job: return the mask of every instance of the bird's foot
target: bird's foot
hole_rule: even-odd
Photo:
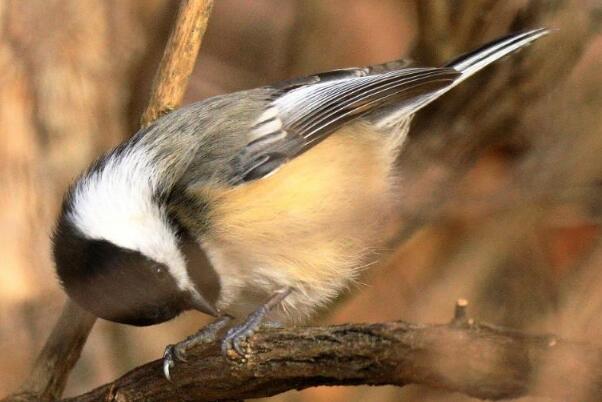
[[[287,288],[274,294],[266,303],[250,314],[242,324],[235,326],[229,329],[222,343],[222,352],[225,357],[234,357],[233,354],[234,353],[241,357],[246,355],[243,345],[262,325],[266,316],[270,311],[284,300],[291,292],[292,288]]]
[[[186,354],[189,350],[198,345],[211,343],[215,341],[220,330],[232,320],[232,317],[228,315],[223,315],[213,322],[202,328],[196,333],[188,337],[184,340],[176,344],[168,345],[165,350],[163,357],[163,368],[164,374],[167,380],[171,381],[170,371],[175,365],[176,361],[186,362]]]

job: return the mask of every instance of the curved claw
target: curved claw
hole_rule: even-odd
[[[229,356],[229,350],[233,348],[232,347],[230,343],[227,339],[224,339],[222,342],[221,347],[222,355],[226,358],[230,357]]]
[[[234,349],[240,356],[244,356],[245,352],[241,344],[242,342],[247,340],[247,336],[241,335],[239,335],[232,340],[232,345]]]
[[[244,357],[246,353],[242,343],[248,340],[255,332],[254,328],[249,328],[248,324],[244,324],[231,328],[227,333],[222,343],[222,352],[225,357],[229,357],[229,351],[234,350],[239,356]]]
[[[170,369],[175,366],[174,355],[175,355],[174,350],[174,345],[168,345],[165,350],[163,357],[163,372],[166,379],[171,382],[172,380],[170,374]]]
[[[233,349],[238,353],[238,352],[234,347],[233,343],[234,339],[238,336],[238,334],[240,327],[236,326],[231,328],[227,331],[227,332],[222,342],[221,347],[222,353],[227,359],[229,356],[229,351]]]
[[[187,351],[196,346],[209,343],[215,341],[217,333],[233,318],[228,315],[223,315],[216,320],[179,343],[168,345],[165,349],[163,357],[163,371],[165,378],[169,381],[171,381],[170,371],[175,365],[176,361],[187,362],[186,355]]]
[[[171,381],[170,373],[170,369],[175,367],[175,361],[187,362],[187,359],[185,357],[184,351],[176,345],[171,344],[166,347],[164,352],[163,359],[163,371],[165,376],[167,380]]]
[[[269,312],[292,292],[292,288],[287,288],[277,292],[263,305],[248,316],[245,322],[229,329],[222,343],[222,353],[226,358],[230,357],[229,351],[233,349],[239,356],[244,357],[247,353],[243,348],[242,343],[249,339],[261,326],[264,319]]]

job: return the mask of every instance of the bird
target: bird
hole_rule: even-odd
[[[403,190],[394,164],[407,136],[413,114],[488,65],[528,45],[550,32],[545,27],[503,36],[438,67],[415,66],[402,59],[383,64],[335,70],[205,99],[170,112],[99,158],[76,179],[65,194],[52,237],[56,275],[67,295],[83,308],[103,319],[141,327],[165,322],[190,309],[216,317],[216,321],[180,343],[165,347],[164,369],[167,379],[177,360],[183,360],[191,345],[213,337],[224,327],[230,326],[221,344],[226,356],[245,354],[243,344],[265,321],[292,323],[301,322],[353,284],[362,270],[377,257],[384,244],[382,229],[393,214]]]

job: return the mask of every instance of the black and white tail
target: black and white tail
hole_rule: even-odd
[[[460,73],[450,84],[445,87],[428,94],[424,94],[417,97],[411,101],[407,101],[397,105],[391,105],[385,110],[377,111],[374,122],[380,126],[396,125],[398,121],[414,113],[427,105],[465,80],[490,64],[528,45],[550,32],[545,28],[540,28],[520,33],[513,33],[488,43],[470,52],[464,54],[454,59],[443,66],[447,68],[452,68]]]
[[[450,89],[471,76],[488,65],[530,44],[541,37],[549,33],[549,30],[545,28],[541,28],[529,31],[511,34],[493,41],[484,45],[477,49],[462,55],[447,63],[444,67],[452,67],[463,74],[447,89]]]
[[[263,90],[271,91],[270,102],[259,116],[251,123],[248,135],[248,143],[232,161],[232,184],[258,179],[277,169],[280,165],[312,148],[344,125],[356,119],[363,118],[389,134],[397,143],[401,144],[413,114],[489,64],[527,45],[548,33],[544,28],[506,36],[459,57],[441,67],[408,67],[408,63],[402,60],[366,67],[341,69],[312,75],[278,83]]]

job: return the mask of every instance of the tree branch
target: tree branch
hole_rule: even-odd
[[[113,382],[69,401],[198,400],[237,399],[273,395],[289,389],[300,389],[317,385],[392,384],[401,386],[409,383],[422,384],[483,398],[501,399],[529,394],[574,399],[575,389],[586,390],[581,400],[598,399],[602,388],[602,349],[586,344],[562,341],[550,336],[535,336],[473,323],[462,316],[465,308],[459,307],[457,317],[449,325],[428,325],[397,322],[379,324],[267,330],[254,336],[250,345],[253,351],[244,362],[228,362],[221,355],[217,344],[201,351],[187,364],[181,363],[173,370],[174,384],[169,383],[163,378],[160,360],[141,366]],[[408,150],[403,163],[406,181],[416,189],[424,188],[424,180],[415,180],[443,155],[451,167],[448,171],[459,177],[456,168],[494,138],[483,138],[488,133],[499,134],[499,127],[506,126],[508,113],[499,113],[486,120],[481,117],[479,105],[489,105],[482,100],[498,96],[496,87],[489,92],[475,91],[491,74],[464,86],[464,95],[456,90],[458,102],[448,101],[449,106],[432,108],[417,122],[422,131],[449,132],[445,139],[431,145],[426,137]],[[213,1],[185,0],[182,4],[155,81],[150,104],[142,118],[143,126],[176,107],[180,102],[204,32]],[[19,393],[7,400],[50,400],[60,397],[70,371],[78,356],[95,319],[68,302],[31,375]],[[551,71],[541,85],[529,86],[522,80],[516,80],[511,89],[505,88],[504,104],[539,98],[552,88],[548,83],[559,81],[568,70],[565,66],[562,71]],[[452,9],[433,10],[432,20],[441,25],[439,30],[422,21],[422,49],[437,49],[440,35],[456,25],[442,18]],[[586,42],[585,34],[574,34],[575,52],[555,52],[545,65],[567,66],[557,60],[562,56],[574,60]],[[407,199],[428,202],[417,207],[411,205],[407,211],[431,211],[441,197],[423,197],[425,191],[409,189]],[[461,42],[484,36],[471,25],[462,30]],[[544,77],[533,73],[537,66],[521,69],[526,77]],[[476,13],[465,0],[460,8],[468,16]],[[539,19],[525,20],[524,15],[517,25],[532,27]],[[470,121],[481,121],[473,130],[465,129]],[[496,66],[499,73],[517,66]],[[458,121],[451,129],[443,130],[451,121]],[[425,221],[418,216],[416,227]],[[427,29],[432,29],[435,34],[428,36]],[[426,9],[420,15],[431,15]],[[427,54],[420,61],[428,62]],[[465,96],[474,92],[480,96]]]
[[[141,125],[145,127],[164,114],[168,113],[178,107],[181,103],[199,51],[213,5],[213,0],[183,0],[180,7],[174,26],[169,38],[154,81],[149,104],[141,118]]]
[[[41,400],[48,401],[59,399],[64,389],[71,370],[80,357],[81,351],[96,320],[95,316],[82,309],[69,299],[65,304],[62,313],[42,350],[36,359],[30,375],[23,384],[18,393],[9,397],[3,401],[37,401]]]
[[[156,119],[180,105],[199,50],[213,4],[213,0],[182,0],[172,31],[169,37],[163,57],[153,83],[149,104],[141,119],[142,126],[148,125]],[[67,300],[59,319],[40,354],[37,358],[31,373],[18,392],[2,400],[3,402],[24,401],[56,400],[61,397],[71,370],[79,358],[83,347],[96,320],[94,316],[83,310],[71,301]]]
[[[228,361],[223,357],[218,343],[191,350],[188,363],[179,363],[173,371],[173,384],[163,378],[161,359],[137,368],[114,381],[83,395],[62,402],[118,401],[123,402],[189,400],[199,401],[234,400],[271,396],[289,390],[322,385],[396,385],[419,384],[462,393],[478,398],[499,399],[533,395],[545,396],[557,399],[571,399],[579,389],[581,400],[597,400],[602,393],[602,349],[588,344],[560,340],[553,336],[531,335],[483,324],[477,324],[465,317],[466,302],[457,304],[455,318],[447,325],[410,324],[401,321],[376,324],[351,324],[336,326],[277,329],[266,329],[253,336],[249,344],[250,352],[241,361]]]

